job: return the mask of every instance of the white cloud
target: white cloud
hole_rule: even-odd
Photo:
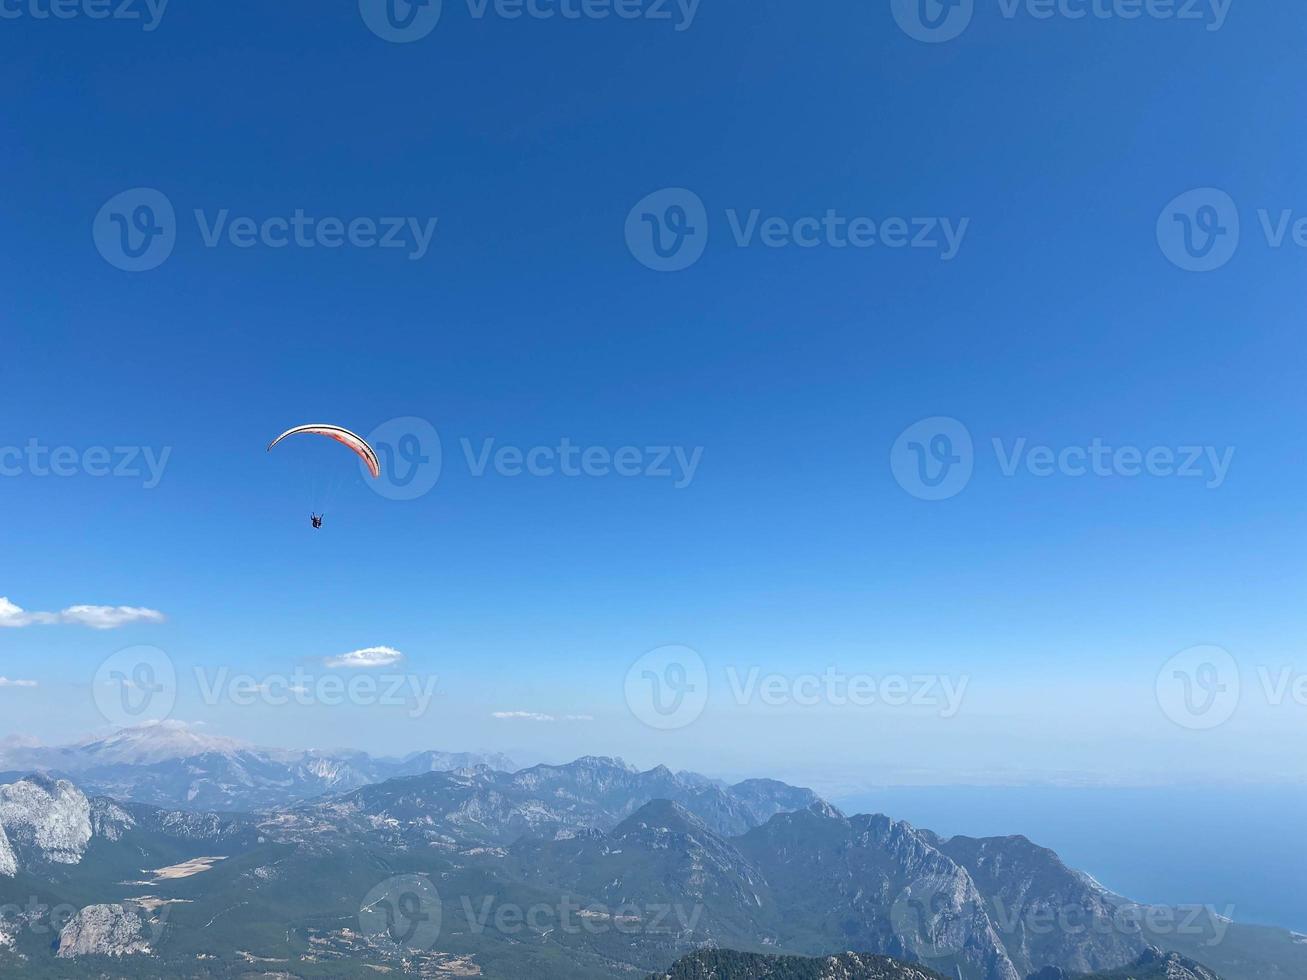
[[[541,713],[521,711],[501,711],[492,713],[492,717],[503,720],[525,720],[535,722],[553,723],[560,721],[594,721],[593,716],[585,715],[571,715],[557,716]]]
[[[158,623],[165,621],[164,615],[156,610],[140,607],[118,606],[75,605],[58,612],[40,612],[24,610],[6,597],[0,597],[0,628],[17,628],[35,625],[48,625],[63,624],[80,625],[101,630],[108,630],[139,622]]]
[[[394,648],[386,646],[377,646],[358,650],[324,660],[328,668],[340,668],[361,669],[391,666],[405,659],[404,654]]]
[[[164,621],[164,615],[159,611],[142,607],[77,605],[67,608],[59,614],[60,622],[87,626],[96,629],[107,630],[138,622],[159,623]]]
[[[53,614],[28,613],[13,603],[6,597],[0,596],[0,626],[7,627],[21,627],[39,623],[48,623],[57,621]]]
[[[38,686],[37,681],[29,680],[10,679],[0,675],[0,688],[14,687],[21,688],[34,688]]]

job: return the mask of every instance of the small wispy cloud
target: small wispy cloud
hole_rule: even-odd
[[[56,625],[61,624],[78,625],[101,630],[113,629],[135,623],[160,623],[166,620],[162,612],[148,608],[127,606],[75,605],[58,612],[27,611],[5,597],[0,597],[0,628],[18,628],[36,625]]]
[[[341,655],[327,658],[324,662],[328,668],[362,669],[391,666],[405,659],[404,654],[394,648],[386,646],[375,646],[354,651]]]
[[[96,629],[107,630],[135,623],[160,623],[165,621],[165,616],[159,611],[143,607],[79,605],[70,607],[59,613],[60,622],[81,625]]]
[[[18,688],[34,688],[38,686],[38,682],[30,680],[11,679],[0,675],[0,688],[7,688],[11,687]]]
[[[543,713],[520,711],[501,711],[492,713],[492,717],[503,720],[522,720],[547,723],[566,722],[587,722],[595,720],[592,715],[567,715],[557,716]]]

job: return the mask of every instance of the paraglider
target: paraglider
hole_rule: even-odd
[[[373,478],[380,478],[380,465],[377,455],[370,445],[360,436],[343,427],[326,424],[309,424],[291,428],[272,441],[267,447],[268,452],[288,437],[303,434],[323,435],[338,441],[350,449],[363,460]]]
[[[270,443],[267,448],[269,452],[280,443],[292,436],[301,435],[316,435],[325,436],[347,447],[361,460],[372,478],[377,479],[380,475],[380,465],[378,456],[366,440],[352,431],[336,425],[317,423],[294,427],[284,432]],[[320,505],[326,501],[320,500],[311,512],[311,524],[314,529],[322,529],[325,512]]]

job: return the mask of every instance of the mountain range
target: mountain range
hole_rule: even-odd
[[[650,977],[646,980],[943,980],[938,973],[883,958],[852,953],[820,958],[785,957],[743,953],[727,950],[702,950],[679,961],[667,972]],[[1056,969],[1042,971],[1030,980],[1221,980],[1215,974],[1198,964],[1177,955],[1152,948],[1123,970],[1074,977]]]
[[[610,757],[586,757],[570,764],[510,771],[482,763],[400,776],[303,800],[291,794],[257,812],[202,811],[188,790],[163,805],[107,795],[75,777],[34,774],[0,786],[0,975],[65,976],[71,958],[82,974],[107,977],[400,976],[593,980],[666,974],[679,959],[704,948],[821,959],[853,949],[863,955],[831,977],[921,978],[936,973],[952,980],[1053,980],[1098,974],[1145,980],[1136,967],[1155,947],[1205,964],[1210,973],[1158,974],[1176,980],[1301,980],[1307,976],[1307,945],[1301,936],[1231,922],[1207,910],[1143,906],[1116,895],[1025,838],[945,838],[882,815],[846,815],[810,791],[765,779],[727,785],[692,773],[636,769]],[[130,732],[71,754],[97,760],[80,772],[185,770],[194,757],[167,759],[145,750],[139,764],[127,760],[154,736]],[[199,757],[247,752],[203,742]],[[228,793],[227,787],[204,782],[205,792]],[[151,798],[163,796],[156,781],[145,785]]]
[[[400,758],[380,758],[356,751],[260,749],[234,739],[202,733],[180,723],[162,722],[136,727],[58,747],[46,747],[15,739],[0,741],[0,777],[35,771],[75,780],[86,791],[128,801],[191,809],[256,812],[329,793],[346,791],[395,777],[485,765],[510,772],[517,766],[504,755],[431,751],[416,752]]]

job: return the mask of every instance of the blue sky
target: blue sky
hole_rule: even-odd
[[[1302,526],[1302,247],[1268,244],[1257,213],[1307,212],[1298,121],[1302,12],[1235,2],[1221,20],[1038,17],[982,0],[959,38],[926,44],[899,28],[889,2],[807,5],[705,0],[687,20],[505,17],[448,1],[431,35],[403,44],[378,38],[352,3],[307,13],[252,3],[168,7],[153,31],[132,20],[39,19],[27,0],[0,27],[5,82],[2,205],[5,358],[0,363],[0,446],[170,448],[161,480],[19,473],[0,477],[0,594],[29,612],[86,604],[159,609],[167,620],[99,631],[74,622],[0,628],[0,676],[38,685],[0,687],[0,728],[56,741],[107,726],[92,697],[97,668],[118,649],[144,643],[164,650],[182,678],[172,716],[257,742],[408,749],[489,747],[554,759],[594,751],[729,773],[764,771],[842,786],[890,782],[1272,780],[1305,772],[1293,744],[1307,705],[1269,703],[1260,675],[1291,679],[1304,668]],[[197,697],[194,670],[278,674],[374,645],[402,651],[401,671],[439,679],[439,696],[419,718],[378,705],[244,706]],[[373,493],[343,449],[296,445],[274,460],[262,447],[286,426],[321,419],[367,432],[405,416],[428,420],[439,433],[444,466],[432,492],[408,502]],[[833,668],[846,677],[940,676],[968,684],[959,712],[738,701],[726,677],[779,674],[790,684]],[[553,447],[565,438],[583,448],[703,451],[692,478],[474,474],[463,446]],[[312,218],[437,220],[428,250],[205,244],[216,220],[289,218],[299,211]],[[1221,477],[1003,474],[1002,446],[1204,448],[1233,455]],[[957,249],[737,246],[731,226],[758,218],[925,219],[965,230]],[[1240,710],[1214,731],[1191,731],[1160,710],[1154,684],[1170,657],[1200,643],[1227,648],[1243,674]],[[622,687],[632,663],[669,643],[699,651],[713,691],[702,717],[670,732],[643,726]],[[890,450],[908,426],[937,416],[959,420],[975,444],[972,480],[949,500],[919,500],[895,479]],[[1169,202],[1198,187],[1228,193],[1242,227],[1238,251],[1214,272],[1186,272],[1169,259],[1155,229]],[[153,188],[176,210],[174,251],[151,272],[124,272],[99,252],[91,230],[106,203],[135,188]],[[703,203],[707,248],[682,272],[651,271],[624,233],[636,202],[672,187]],[[343,480],[322,533],[310,530],[300,467]]]

